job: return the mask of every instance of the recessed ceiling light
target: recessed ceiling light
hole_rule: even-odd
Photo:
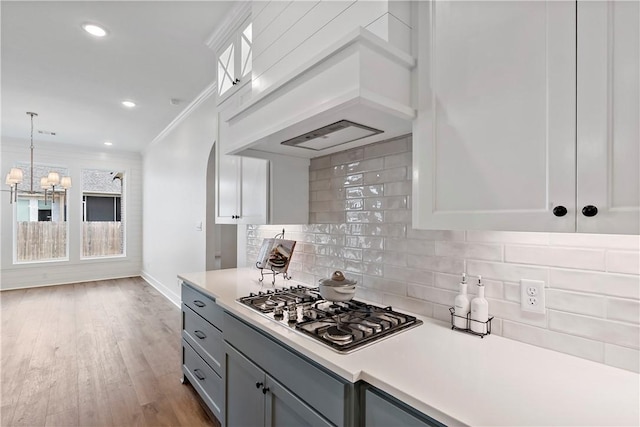
[[[103,28],[97,25],[87,23],[82,25],[82,28],[88,33],[94,36],[99,37],[103,37],[107,35],[107,31]]]
[[[108,146],[112,146],[113,145],[112,142],[107,141],[103,143],[105,144],[104,145]]]
[[[127,100],[123,101],[122,100],[122,105],[126,106],[124,107],[132,108],[136,106],[136,105],[133,101]]]

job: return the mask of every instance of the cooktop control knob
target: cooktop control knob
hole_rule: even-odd
[[[297,322],[297,308],[296,304],[290,304],[288,307],[288,321],[289,323],[293,323]]]
[[[278,320],[284,319],[283,318],[283,312],[282,307],[279,306],[274,309],[274,318]]]

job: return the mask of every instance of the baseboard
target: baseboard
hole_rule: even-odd
[[[67,285],[81,283],[86,283],[90,282],[121,279],[137,277],[141,276],[137,274],[127,274],[120,276],[113,276],[98,278],[94,278],[82,280],[68,281],[39,284],[24,286],[16,286],[0,287],[0,292],[5,291],[17,290],[26,289],[46,287]]]
[[[142,271],[141,276],[146,282],[160,292],[162,295],[179,308],[181,308],[181,296],[174,293],[166,286],[145,271]]]

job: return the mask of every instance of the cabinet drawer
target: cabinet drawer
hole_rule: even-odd
[[[224,360],[224,346],[222,332],[208,322],[197,314],[183,303],[183,338],[187,339],[194,347],[199,354],[220,376],[224,370],[222,364]]]
[[[221,377],[216,373],[210,367],[195,351],[186,341],[182,340],[183,352],[183,372],[193,386],[215,416],[223,423],[224,417],[223,412],[224,406],[224,383]]]
[[[209,322],[222,331],[223,315],[224,311],[216,304],[214,299],[205,295],[184,283],[182,284],[182,302]]]

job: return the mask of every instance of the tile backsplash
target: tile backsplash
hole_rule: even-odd
[[[339,269],[358,282],[357,297],[449,322],[449,314],[463,271],[470,277],[470,292],[475,294],[475,277],[482,275],[493,321],[494,334],[629,370],[640,372],[640,236],[518,232],[415,230],[411,228],[411,137],[404,137],[313,159],[310,166],[310,225],[248,226],[247,235],[248,262],[255,260],[263,238],[272,237],[285,227],[286,237],[299,241],[289,269],[295,280],[311,284]],[[521,311],[519,279],[545,280],[546,314]]]

